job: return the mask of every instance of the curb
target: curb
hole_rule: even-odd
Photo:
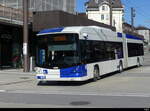
[[[26,75],[32,75],[33,76],[37,74],[34,72],[15,72],[11,71],[13,72],[7,71],[0,71],[0,74],[13,74],[17,75],[21,74]]]

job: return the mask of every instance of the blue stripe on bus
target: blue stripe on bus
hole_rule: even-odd
[[[118,31],[117,36],[121,38],[123,37],[122,34],[123,33],[119,33]]]
[[[48,74],[48,70],[43,70],[43,74]]]
[[[139,37],[128,34],[126,34],[126,38],[131,39],[139,40],[143,40],[145,39],[139,38]]]
[[[65,27],[58,27],[60,28],[55,28],[47,29],[40,31],[38,34],[51,33],[57,32],[61,32],[64,28]]]
[[[126,38],[130,39],[139,40],[145,40],[143,39],[133,35],[127,34],[126,33]],[[118,31],[117,36],[121,38],[123,37],[122,33],[119,33]]]
[[[82,77],[87,76],[87,72],[86,65],[79,65],[81,66],[76,66],[68,68],[60,69],[60,77],[63,78],[77,77]]]

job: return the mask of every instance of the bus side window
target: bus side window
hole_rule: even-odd
[[[123,58],[123,45],[120,43],[116,43],[116,49],[117,57],[118,59]]]
[[[105,54],[105,47],[104,42],[98,41],[94,42],[93,42],[92,46],[93,50],[93,57],[92,57],[94,62],[100,61],[104,61],[106,59]]]
[[[115,59],[115,55],[114,51],[115,47],[114,49],[114,43],[110,42],[107,42],[105,43],[106,47],[106,54],[107,60],[114,60]]]
[[[81,40],[80,43],[81,59],[81,60],[83,63],[87,63],[91,62],[92,58],[91,60],[92,54],[91,45],[91,41],[87,41]]]
[[[85,41],[82,40],[78,43],[80,43],[80,47],[81,57],[81,62],[84,63],[85,63],[86,55],[85,45]]]
[[[121,48],[119,48],[115,51],[117,51],[117,57],[118,59],[122,58],[122,53]]]

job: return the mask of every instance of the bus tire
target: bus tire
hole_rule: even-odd
[[[123,66],[122,61],[120,61],[119,66],[119,73],[123,72]]]
[[[99,72],[99,68],[98,67],[94,67],[94,72],[93,70],[94,75],[93,80],[95,82],[101,78]]]
[[[46,81],[39,81],[37,85],[42,86],[40,85],[44,85],[48,82]]]

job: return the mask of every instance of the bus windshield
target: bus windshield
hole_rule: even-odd
[[[79,54],[77,48],[77,46],[78,34],[54,34],[52,35],[42,35],[38,37],[37,42],[36,57],[37,55],[36,62],[36,63],[38,67],[49,68],[64,68],[73,66],[79,64],[80,60],[79,58]]]

